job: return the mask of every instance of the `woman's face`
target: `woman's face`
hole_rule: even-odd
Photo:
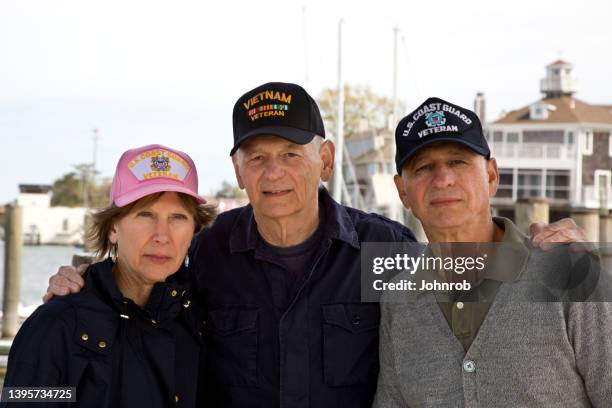
[[[143,206],[136,205],[128,214],[115,223],[109,235],[110,242],[117,244],[117,263],[120,273],[127,273],[131,278],[143,283],[161,282],[178,270],[185,257],[194,233],[195,223],[193,214],[183,205],[178,193],[172,192],[165,192],[158,199]]]

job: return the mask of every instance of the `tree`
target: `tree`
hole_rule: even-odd
[[[66,206],[70,207],[81,206],[83,202],[82,185],[80,178],[74,171],[66,174],[59,179],[55,180],[53,184],[52,191],[51,206]]]
[[[246,196],[245,192],[235,185],[227,181],[223,181],[220,188],[215,195],[215,198],[245,198]]]
[[[51,201],[51,206],[66,206],[70,207],[85,206],[92,208],[101,208],[107,206],[109,202],[110,189],[111,183],[107,178],[99,182],[95,182],[93,177],[96,173],[91,164],[79,164],[73,166],[76,171],[72,171],[64,175],[60,178],[54,181],[52,189],[53,194]]]
[[[387,128],[389,119],[393,111],[393,102],[389,98],[375,94],[368,86],[344,84],[344,134],[348,136],[353,135],[359,132],[362,123],[366,123],[369,129],[377,131]],[[337,89],[328,88],[323,90],[317,100],[326,127],[330,132],[335,133],[337,124]],[[398,112],[403,112],[403,108],[402,104],[398,104]]]

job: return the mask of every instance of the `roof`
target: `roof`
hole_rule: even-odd
[[[50,185],[32,184],[19,184],[19,187],[20,193],[40,193],[45,194],[49,192],[52,188],[52,186]]]
[[[592,105],[577,99],[570,96],[560,96],[562,97],[544,98],[540,102],[555,106],[557,109],[549,111],[547,119],[530,119],[530,105],[524,107],[510,112],[503,117],[493,122],[493,124],[541,123],[589,123],[612,124],[612,107],[609,105]]]
[[[572,64],[566,61],[559,59],[553,62],[546,66],[549,67],[559,65],[568,65],[573,66]]]

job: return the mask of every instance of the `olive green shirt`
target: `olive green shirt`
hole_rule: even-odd
[[[529,252],[528,247],[528,238],[508,219],[494,216],[493,220],[504,232],[504,237],[501,245],[495,245],[495,251],[489,257],[484,270],[476,276],[471,277],[472,288],[468,291],[447,292],[443,291],[434,291],[436,299],[447,321],[452,332],[461,343],[466,352],[469,349],[493,302],[500,286],[504,282],[511,282],[519,275],[526,265]]]

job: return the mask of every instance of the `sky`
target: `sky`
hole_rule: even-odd
[[[512,2],[439,0],[434,2],[364,1],[229,1],[225,2],[134,0],[1,0],[0,5],[0,144],[5,168],[0,179],[0,205],[17,198],[19,184],[49,184],[81,163],[92,163],[94,154],[93,128],[100,129],[95,164],[102,177],[111,177],[120,154],[129,148],[152,143],[164,144],[190,153],[200,174],[200,192],[205,195],[217,190],[223,180],[235,181],[229,153],[232,145],[231,109],[236,100],[247,91],[270,80],[300,83],[315,97],[326,87],[337,87],[338,57],[338,21],[342,19],[343,78],[346,83],[370,86],[377,94],[392,96],[393,28],[398,27],[398,95],[410,110],[432,95],[471,109],[476,92],[485,92],[488,119],[539,99],[539,80],[544,77],[546,65],[560,58],[573,63],[580,88],[576,96],[589,103],[612,103],[612,1],[585,0],[567,5],[560,1],[518,0]]]

